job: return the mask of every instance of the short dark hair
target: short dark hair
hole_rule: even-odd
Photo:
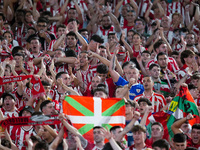
[[[33,136],[33,134],[30,138],[34,144],[36,142],[41,142],[41,139],[37,136]]]
[[[192,129],[199,129],[200,131],[200,124],[198,123],[199,124],[194,124],[192,127]]]
[[[111,132],[115,133],[116,129],[121,128],[123,127],[120,126],[114,126],[110,128],[110,132]]]
[[[130,64],[134,65],[135,67],[135,63],[132,62],[132,61],[128,61],[122,64],[122,69]]]
[[[92,40],[99,43],[104,43],[104,39],[99,36],[100,35],[95,34],[91,37],[90,41],[92,41]]]
[[[39,142],[35,145],[35,150],[48,150],[49,148],[49,146],[47,142],[43,141]]]
[[[159,45],[166,44],[163,40],[159,40],[153,45],[154,51],[157,51],[155,50],[161,46]]]
[[[199,88],[198,87],[192,84],[188,84],[188,89],[190,90],[195,89]]]
[[[28,27],[27,31],[28,30],[30,30],[31,29],[35,31],[36,34],[37,30],[33,27]]]
[[[52,103],[53,102],[49,100],[46,100],[42,102],[40,106],[41,112],[42,110],[47,104]]]
[[[56,74],[56,81],[59,77],[60,79],[62,74],[67,74],[69,73],[63,71]]]
[[[80,24],[79,20],[72,18],[68,20],[68,23],[75,21],[76,21],[77,24]]]
[[[154,63],[153,63],[149,66],[149,70],[151,70],[155,67],[161,68],[160,67],[158,64]]]
[[[78,39],[76,35],[73,31],[70,31],[66,36],[66,37],[70,36],[74,36],[77,40]]]
[[[96,126],[92,128],[94,129],[92,130],[104,128],[101,126]]]
[[[138,100],[138,104],[140,104],[140,102],[146,102],[148,106],[152,106],[152,103],[151,102],[148,98],[142,97]]]
[[[148,50],[144,50],[141,54],[142,55],[144,53],[151,55],[151,54]]]
[[[31,43],[32,40],[38,40],[41,44],[39,37],[38,36],[34,36],[30,39],[29,43]]]
[[[157,56],[157,60],[158,60],[160,56],[166,55],[168,57],[166,53],[162,52],[159,52]]]
[[[71,49],[67,49],[65,52],[65,56],[68,57],[77,57],[77,55],[75,51]]]
[[[174,135],[173,141],[177,143],[181,143],[186,141],[187,140],[187,136],[183,133],[178,133]]]
[[[39,17],[37,23],[37,24],[40,23],[47,23],[48,25],[49,21],[46,17]]]
[[[184,64],[185,64],[185,60],[184,59],[189,57],[191,55],[195,55],[195,53],[193,51],[189,50],[184,50],[181,54],[181,63]]]
[[[131,100],[128,99],[127,102],[124,103],[131,105],[130,106],[134,108],[136,107],[135,103]]]
[[[134,127],[130,130],[134,133],[135,133],[139,131],[141,131],[145,133],[146,133],[146,128],[140,125],[137,125],[133,126]]]
[[[97,71],[96,69],[97,73],[103,74],[107,74],[109,70],[107,66],[105,64],[101,64],[97,66]]]
[[[3,37],[6,33],[9,33],[13,39],[13,35],[10,31],[6,31],[3,33]]]
[[[61,24],[56,27],[56,32],[58,32],[58,29],[61,28],[66,28],[66,25],[65,24]]]
[[[45,81],[41,81],[42,85],[45,86],[51,86],[50,82]]]
[[[136,19],[135,19],[134,23],[138,22],[136,21],[141,21],[143,25],[145,25],[145,21],[143,19],[139,18],[138,18]]]
[[[171,54],[171,56],[174,55],[179,55],[179,52],[177,51],[173,51]]]
[[[156,122],[152,123],[151,127],[155,125],[157,125],[161,127],[162,131],[164,130],[163,125],[159,122]]]
[[[191,78],[191,80],[195,79],[193,80],[197,79],[200,79],[200,74],[198,73],[194,73]]]
[[[78,31],[81,35],[81,31],[82,32],[88,31],[87,32],[89,31],[85,28],[83,28]]]
[[[103,45],[100,45],[99,48],[105,49],[107,48]]]
[[[52,16],[52,15],[51,11],[45,11],[41,13],[41,17],[47,16],[53,17]],[[45,17],[45,18],[46,18],[47,17]]]
[[[160,139],[156,141],[152,144],[152,148],[158,147],[163,149],[164,147],[165,150],[169,150],[170,149],[170,145],[167,140],[163,139]]]
[[[12,53],[13,57],[16,53],[18,53],[19,50],[24,50],[24,48],[20,46],[15,46],[14,48],[13,46]]]
[[[108,94],[108,90],[105,84],[99,83],[101,84],[98,84],[96,89],[95,89],[93,93],[98,92],[96,91],[101,91],[105,93],[107,96]]]

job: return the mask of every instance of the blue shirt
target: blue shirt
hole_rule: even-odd
[[[144,92],[144,88],[142,84],[138,83],[137,83],[133,85],[132,85],[131,89],[129,91],[129,97],[132,101],[133,100],[135,96],[142,94]],[[123,86],[127,84],[129,84],[129,82],[125,80],[125,79],[120,76],[117,82],[114,83],[118,86]]]

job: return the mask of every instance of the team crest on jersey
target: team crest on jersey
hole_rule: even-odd
[[[36,90],[38,92],[40,89],[40,85],[41,84],[38,83],[34,84],[34,90]]]
[[[142,89],[136,89],[136,90],[138,94],[141,90]]]

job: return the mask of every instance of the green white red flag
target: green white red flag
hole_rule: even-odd
[[[189,120],[189,122],[191,126],[196,123],[199,123],[199,114],[198,109],[196,104],[187,87],[181,87],[179,93],[173,100],[171,103],[167,112],[161,111],[163,112],[158,112],[149,117],[149,120],[151,120],[151,122],[158,122],[162,123],[163,126],[165,130],[164,130],[166,135],[168,134],[171,138],[174,135],[171,129],[171,125],[173,124],[176,119],[180,119],[187,116],[189,113],[193,115],[195,119]]]
[[[101,126],[105,127],[106,126],[109,128],[116,125],[119,125],[123,127],[125,126],[125,103],[123,99],[115,98],[104,99],[95,97],[74,96],[66,96],[65,100],[63,102],[63,113],[67,114],[69,117],[74,127],[78,129],[78,130],[87,140],[92,141],[93,141],[93,130],[92,130],[94,126]]]

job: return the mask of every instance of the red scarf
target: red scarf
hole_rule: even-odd
[[[30,117],[32,116],[26,117],[19,117],[7,118],[6,120],[2,120],[0,123],[1,127],[4,129],[8,126],[12,125],[13,126],[23,126],[40,125],[50,125],[59,124],[62,122],[58,119],[58,115],[54,115],[50,116],[40,115],[41,116],[36,116]]]
[[[2,85],[8,83],[20,81],[24,80],[28,78],[33,78],[31,79],[32,87],[32,94],[33,98],[40,96],[40,95],[45,93],[45,91],[40,79],[39,78],[32,75],[21,75],[17,76],[12,76],[2,77],[4,78],[0,77],[0,85]]]

